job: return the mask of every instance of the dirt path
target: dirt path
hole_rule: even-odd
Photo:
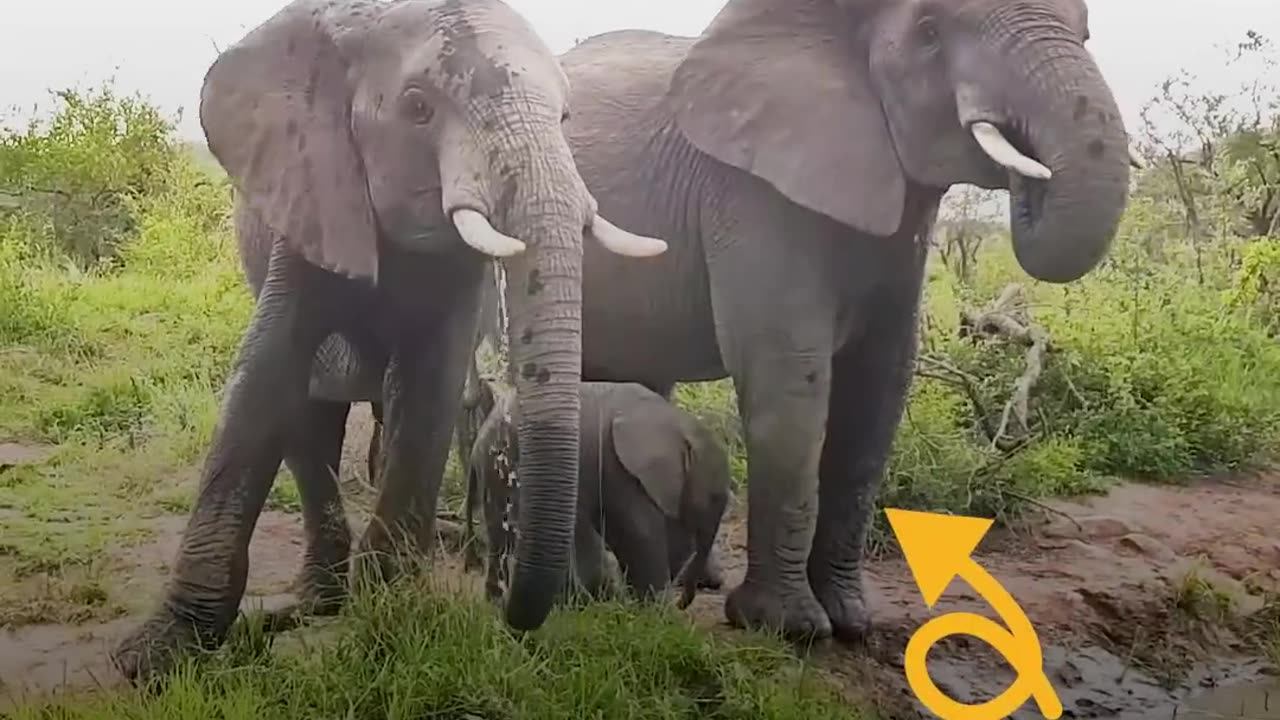
[[[1036,627],[1044,646],[1046,669],[1070,717],[1168,717],[1191,691],[1215,685],[1251,683],[1265,677],[1270,665],[1246,631],[1280,617],[1263,597],[1280,590],[1280,476],[1242,481],[1205,481],[1184,487],[1120,485],[1107,496],[1052,504],[1055,511],[1035,514],[1025,527],[991,532],[975,557],[1013,594]],[[899,558],[885,557],[869,564],[870,598],[877,628],[865,651],[827,643],[813,650],[811,659],[854,697],[871,693],[889,717],[913,717],[918,711],[903,681],[902,652],[911,633],[933,615],[960,609],[991,616],[992,612],[964,583],[954,582],[934,611],[926,610],[906,566]],[[0,707],[60,688],[90,688],[119,682],[106,660],[105,649],[138,618],[132,614],[106,623],[78,625],[30,625],[0,631]],[[301,521],[297,515],[264,512],[252,544],[248,606],[275,603],[285,596],[301,558]],[[989,699],[1006,688],[1013,675],[997,655],[976,639],[961,637],[943,641],[930,655],[930,673],[947,694],[966,703]],[[186,517],[167,516],[156,519],[151,540],[114,558],[111,577],[123,579],[112,587],[112,594],[138,600],[134,614],[157,598]],[[729,588],[738,582],[745,568],[745,506],[733,507],[719,539]],[[352,475],[363,473],[368,417],[355,413],[344,465]],[[723,593],[703,593],[690,609],[700,624],[724,632]],[[1248,717],[1280,717],[1280,698],[1272,704],[1268,695]],[[1230,696],[1231,717],[1253,701],[1247,696]],[[1014,717],[1041,717],[1030,701]],[[443,573],[460,574],[457,562],[445,562]],[[356,477],[346,477],[343,484],[355,492],[360,486]],[[357,502],[352,527],[364,526]],[[477,577],[455,578],[475,587]]]

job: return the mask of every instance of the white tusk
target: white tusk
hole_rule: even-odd
[[[1130,144],[1128,150],[1130,164],[1134,167],[1140,169],[1147,169],[1148,165],[1144,158],[1143,158],[1135,145]]]
[[[453,212],[452,221],[466,244],[479,252],[491,257],[500,258],[510,257],[526,250],[525,243],[497,231],[483,214],[470,208],[462,208]]]
[[[1012,171],[1029,178],[1044,180],[1050,179],[1052,174],[1048,168],[1018,151],[1003,135],[997,127],[988,122],[980,121],[971,124],[970,131],[985,153],[994,161]]]
[[[592,233],[602,246],[619,255],[639,258],[656,256],[661,254],[667,250],[667,243],[659,239],[638,235],[624,230],[611,223],[597,213],[593,218],[591,226]]]

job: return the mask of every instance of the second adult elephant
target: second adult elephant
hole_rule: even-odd
[[[1023,269],[1038,280],[1062,284],[1082,277],[1104,258],[1126,205],[1130,163],[1128,138],[1115,100],[1085,44],[1090,32],[1082,0],[729,0],[699,39],[642,31],[618,31],[590,38],[560,57],[571,81],[574,116],[566,128],[579,169],[604,211],[635,231],[666,238],[671,250],[649,264],[626,266],[589,246],[584,255],[583,379],[637,382],[654,387],[732,376],[739,400],[748,460],[748,561],[745,579],[727,597],[725,613],[736,624],[779,628],[796,635],[860,637],[870,624],[860,575],[864,540],[911,378],[927,247],[925,237],[943,192],[956,182],[1010,190],[1013,249]],[[541,597],[512,598],[543,608]]]
[[[333,477],[348,405],[309,396],[316,351],[335,333],[366,350],[386,404],[385,461],[373,516],[360,546],[373,554],[430,542],[437,495],[476,326],[486,257],[503,258],[509,279],[510,336],[522,454],[521,479],[529,499],[515,584],[549,601],[565,575],[577,479],[580,364],[580,272],[584,233],[624,256],[650,256],[665,251],[664,242],[625,233],[596,214],[596,202],[581,181],[561,128],[568,113],[566,79],[556,60],[525,20],[500,0],[294,0],[220,55],[205,75],[199,114],[211,150],[235,187],[235,224],[242,243],[268,249],[253,315],[225,389],[220,417],[163,604],[112,653],[117,666],[131,679],[162,671],[197,645],[218,645],[232,626],[245,588],[250,537],[283,456],[298,478],[306,528],[308,566],[341,576],[349,550],[349,532]],[[521,605],[511,609],[540,616],[542,609]]]

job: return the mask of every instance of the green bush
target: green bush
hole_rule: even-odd
[[[91,94],[71,89],[55,92],[56,109],[49,119],[31,121],[22,132],[0,131],[0,210],[27,217],[34,236],[48,242],[84,267],[115,254],[116,248],[135,232],[137,219],[134,203],[161,192],[167,184],[169,169],[179,160],[181,148],[172,138],[173,125],[141,97],[119,97],[109,85]]]

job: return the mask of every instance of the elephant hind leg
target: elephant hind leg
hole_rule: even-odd
[[[350,403],[311,399],[306,405],[304,417],[296,425],[285,460],[296,482],[301,500],[306,541],[304,564],[298,583],[298,593],[305,606],[314,612],[325,614],[337,612],[345,598],[347,568],[352,538],[337,481]]]

